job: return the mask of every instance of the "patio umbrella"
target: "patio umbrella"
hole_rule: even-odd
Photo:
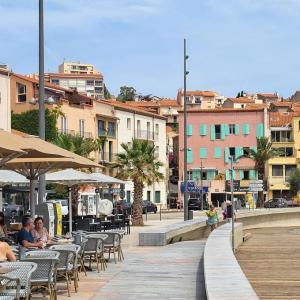
[[[95,173],[91,173],[92,178],[94,178],[99,182],[109,184],[125,184],[126,182],[121,180],[104,174],[97,172]]]
[[[46,174],[46,180],[47,182],[51,182],[60,183],[69,187],[69,230],[71,233],[72,229],[72,214],[71,191],[71,187],[75,185],[89,183],[95,183],[98,181],[92,177],[91,174],[89,174],[79,171],[72,169],[66,169],[59,171],[55,172]]]

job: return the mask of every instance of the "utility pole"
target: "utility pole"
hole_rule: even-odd
[[[188,216],[188,200],[187,181],[187,134],[186,129],[187,131],[187,114],[186,95],[186,77],[189,73],[186,69],[186,62],[188,58],[186,54],[186,39],[184,39],[184,221],[186,221],[189,219]]]
[[[232,233],[232,250],[234,253],[235,248],[234,247],[234,208],[235,210],[234,203],[233,194],[234,190],[233,183],[233,157],[231,156],[229,157],[230,165],[230,178],[231,196],[231,202],[232,206],[231,211],[232,215],[231,215]]]
[[[39,0],[39,137],[45,141],[45,102],[44,81],[44,5],[43,0]],[[45,175],[41,175],[39,178],[38,201],[38,203],[42,203],[44,199],[46,190]]]
[[[201,159],[200,172],[200,184],[201,190],[200,194],[201,196],[201,209],[203,212],[203,175],[202,177],[203,173],[202,174],[203,164]]]

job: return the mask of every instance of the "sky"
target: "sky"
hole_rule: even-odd
[[[229,97],[234,97],[240,91],[275,93],[288,97],[300,88],[300,0],[44,0],[45,28],[45,72],[58,72],[58,65],[64,61],[79,61],[93,64],[102,72],[107,87],[112,94],[117,95],[121,85],[133,86],[140,94],[151,94],[163,97],[175,98],[178,90],[183,87],[183,38],[187,39],[188,67],[187,90],[212,90]],[[38,72],[38,0],[0,0],[0,61],[9,64],[14,72],[24,74]]]

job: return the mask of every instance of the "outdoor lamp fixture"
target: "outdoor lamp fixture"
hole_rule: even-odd
[[[54,104],[56,102],[54,98],[51,96],[47,99],[47,103],[50,104]]]
[[[38,100],[36,98],[32,97],[29,101],[30,104],[36,105],[36,104]]]
[[[184,152],[184,221],[186,221],[189,219],[188,216],[188,201],[187,180],[187,150],[188,152],[187,143],[187,131],[186,133],[187,125],[187,115],[186,94],[186,78],[189,73],[186,69],[186,62],[189,57],[186,53],[186,39],[184,39],[184,102]]]

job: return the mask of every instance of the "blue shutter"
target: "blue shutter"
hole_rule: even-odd
[[[256,178],[256,170],[250,170],[249,175],[250,180],[255,180]]]
[[[241,170],[239,172],[239,179],[242,180],[244,179],[244,172],[245,171]]]
[[[192,136],[193,130],[193,128],[191,124],[188,124],[187,127],[186,132],[188,136]]]
[[[224,179],[229,180],[230,180],[230,171],[228,170],[226,170],[226,178]]]
[[[221,158],[222,154],[222,152],[221,147],[214,147],[214,158]]]
[[[259,138],[264,136],[264,125],[261,123],[257,124],[256,125],[256,136]]]
[[[225,131],[225,135],[229,135],[229,125],[228,124],[224,124]]]
[[[192,150],[188,149],[187,152],[187,163],[192,163],[193,161],[193,154]]]
[[[205,136],[207,133],[207,125],[205,124],[200,124],[199,130],[200,136]]]
[[[208,170],[207,173],[207,179],[210,180],[214,180],[215,176],[215,171],[211,170]]]
[[[207,148],[203,147],[201,147],[200,150],[200,158],[207,158]]]
[[[246,123],[244,124],[243,125],[243,134],[245,135],[249,135],[250,133],[250,125]]]
[[[225,138],[226,128],[226,124],[221,124],[221,140],[224,140]]]
[[[237,160],[238,161],[240,156],[242,155],[243,149],[244,148],[239,147],[235,147],[235,160]]]
[[[236,180],[236,171],[234,169],[232,173],[233,179],[234,180]]]
[[[210,140],[215,140],[215,125],[211,125],[210,130]]]
[[[239,135],[239,125],[235,124],[235,135]]]
[[[225,147],[224,154],[225,163],[229,163],[229,148],[227,147]]]

